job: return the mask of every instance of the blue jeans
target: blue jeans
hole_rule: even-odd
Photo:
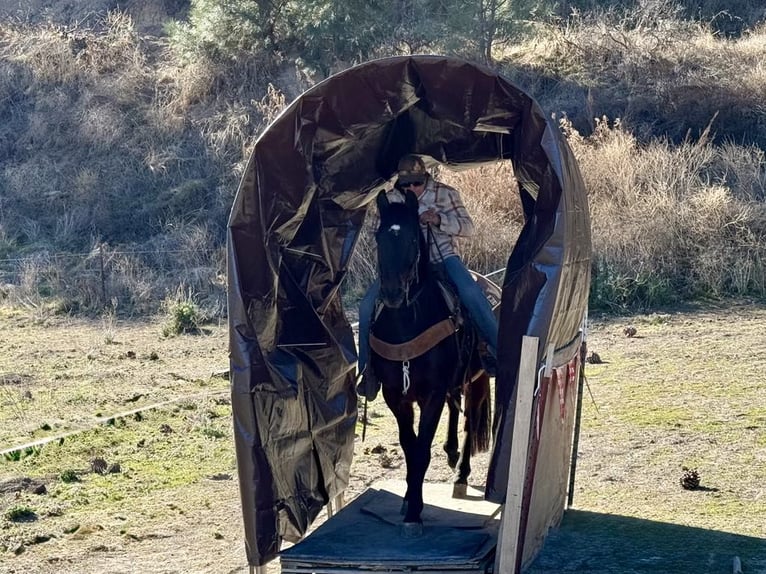
[[[451,256],[444,260],[441,264],[449,277],[457,289],[460,300],[467,310],[482,339],[487,343],[489,353],[496,359],[498,328],[497,321],[491,306],[481,289],[471,276],[461,259],[457,256]],[[358,370],[360,374],[364,369],[368,360],[369,342],[369,332],[373,314],[380,287],[379,280],[375,279],[360,302],[359,309],[359,339]]]

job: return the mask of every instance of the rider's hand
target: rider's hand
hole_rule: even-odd
[[[429,224],[439,226],[441,222],[441,218],[439,214],[432,208],[431,208],[421,214],[420,215],[420,222],[424,224]]]

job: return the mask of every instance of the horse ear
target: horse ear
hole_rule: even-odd
[[[417,213],[419,208],[419,204],[418,199],[414,192],[408,189],[405,193],[405,203],[408,209]]]
[[[383,190],[378,193],[376,200],[376,202],[378,209],[379,213],[383,213],[388,207],[389,203],[386,192],[387,191]]]

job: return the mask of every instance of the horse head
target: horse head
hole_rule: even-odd
[[[378,271],[380,282],[380,296],[385,306],[398,309],[403,303],[410,301],[410,292],[415,289],[423,277],[421,273],[425,273],[427,264],[427,252],[419,221],[418,208],[418,200],[414,193],[408,190],[405,194],[405,202],[389,202],[385,192],[380,192],[377,197],[377,204],[380,216],[380,224],[375,235],[378,257]]]

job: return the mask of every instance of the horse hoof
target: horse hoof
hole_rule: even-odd
[[[423,524],[420,522],[407,522],[402,524],[401,533],[402,537],[410,539],[413,538],[417,538],[423,535]]]
[[[467,497],[467,484],[463,484],[455,483],[453,486],[452,498],[456,498],[463,499]]]

